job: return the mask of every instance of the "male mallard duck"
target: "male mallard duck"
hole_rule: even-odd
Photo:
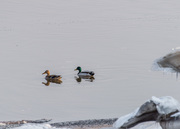
[[[43,73],[41,74],[47,74],[45,78],[46,80],[51,81],[56,81],[61,79],[62,77],[59,75],[50,75],[50,71],[48,70],[47,70]]]
[[[95,73],[92,71],[82,71],[80,66],[79,66],[74,70],[78,70],[79,71],[78,74],[80,76],[93,76]]]

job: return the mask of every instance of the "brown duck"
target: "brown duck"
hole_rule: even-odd
[[[41,74],[47,74],[45,78],[47,81],[57,81],[61,79],[62,78],[61,75],[50,75],[50,71],[48,70],[47,70],[43,73]]]

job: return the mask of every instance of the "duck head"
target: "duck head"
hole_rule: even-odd
[[[75,71],[78,70],[80,74],[81,70],[81,67],[79,65],[75,70]]]
[[[47,70],[43,73],[41,74],[47,74],[48,77],[50,74],[50,72],[51,71]]]

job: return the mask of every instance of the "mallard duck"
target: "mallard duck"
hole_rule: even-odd
[[[75,70],[75,71],[78,70],[79,72],[78,71],[78,76],[91,76],[92,77],[95,73],[92,71],[82,71],[81,67],[79,65]]]
[[[51,81],[56,81],[61,79],[62,77],[59,75],[50,75],[50,71],[48,70],[47,70],[43,73],[41,74],[47,74],[45,78],[46,80]]]

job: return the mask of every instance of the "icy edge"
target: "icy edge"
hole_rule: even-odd
[[[139,110],[139,108],[136,109],[136,110],[131,113],[121,117],[113,124],[113,127],[117,128],[122,126],[123,124],[127,123],[129,119],[135,117],[135,116]]]
[[[154,96],[153,95],[151,100],[156,104],[156,108],[159,114],[163,114],[167,115],[168,114],[176,111],[180,111],[180,104],[177,100],[170,96],[166,96],[158,98]]]

